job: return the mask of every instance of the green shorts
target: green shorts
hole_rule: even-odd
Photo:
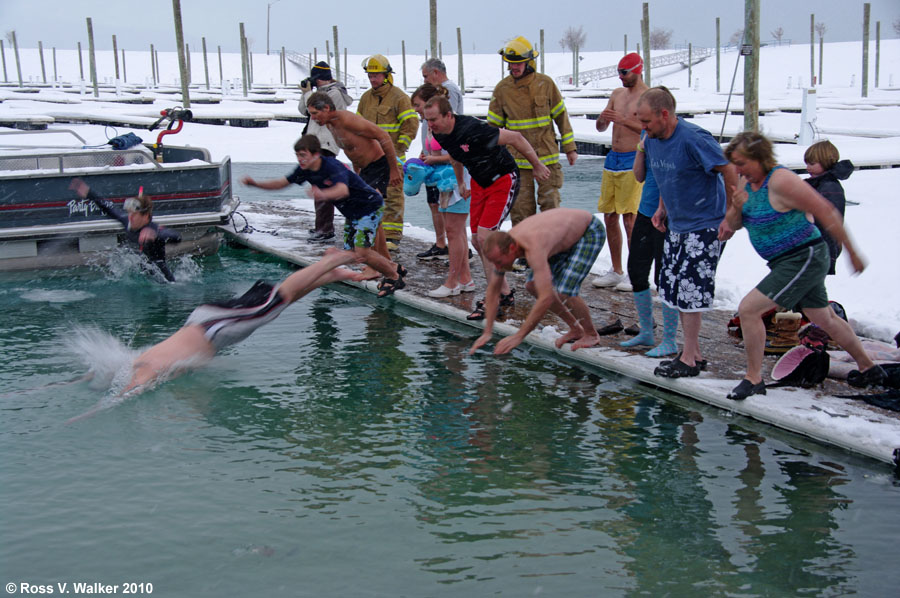
[[[777,257],[769,262],[770,273],[755,287],[780,307],[793,310],[805,308],[823,308],[828,306],[828,298],[824,282],[830,265],[828,246],[823,242],[818,242],[812,245],[795,250],[785,255]]]

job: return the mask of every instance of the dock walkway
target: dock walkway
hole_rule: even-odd
[[[895,413],[870,406],[862,401],[838,398],[834,395],[856,394],[860,392],[840,381],[829,379],[821,386],[811,390],[789,387],[769,389],[766,396],[754,396],[740,403],[724,398],[743,375],[744,357],[742,346],[726,334],[726,325],[732,314],[727,311],[705,312],[700,345],[710,362],[708,369],[697,378],[670,380],[653,376],[653,370],[660,361],[642,355],[646,348],[636,351],[621,349],[618,342],[626,338],[623,333],[602,337],[601,346],[572,352],[567,346],[556,350],[554,343],[564,325],[553,314],[544,318],[542,330],[531,333],[525,342],[576,365],[600,369],[735,413],[897,466],[900,452],[900,417]],[[241,205],[239,212],[257,232],[236,232],[245,222],[239,215],[235,219],[237,226],[222,226],[231,240],[302,266],[317,260],[328,246],[307,242],[307,231],[312,225],[313,215],[299,200],[287,201],[272,200]],[[481,323],[467,321],[465,317],[483,295],[485,285],[480,266],[473,261],[473,273],[479,292],[438,300],[428,298],[426,292],[442,283],[446,265],[444,261],[418,262],[414,254],[426,250],[427,244],[406,236],[396,259],[409,269],[408,286],[384,302],[396,301],[434,315],[473,326],[473,342]],[[594,288],[586,281],[582,294],[595,315],[594,320],[598,327],[617,317],[627,326],[635,321],[631,294]],[[516,323],[524,320],[532,302],[524,287],[525,275],[509,273],[508,277],[516,292],[517,304],[494,328],[501,337],[514,333]],[[362,283],[346,283],[376,294],[375,281]],[[775,362],[775,357],[765,357],[766,376]],[[259,232],[277,230],[277,235]],[[338,215],[336,227],[342,223]]]

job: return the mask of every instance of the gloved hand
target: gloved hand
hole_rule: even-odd
[[[303,93],[308,92],[312,90],[312,84],[310,80],[311,79],[306,78],[300,82],[300,88]]]

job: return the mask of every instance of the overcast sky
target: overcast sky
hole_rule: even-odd
[[[269,45],[273,51],[281,47],[307,54],[316,46],[322,53],[326,39],[332,42],[332,25],[339,26],[339,44],[352,54],[399,53],[403,39],[408,53],[423,54],[429,43],[429,0],[390,0],[386,2],[355,0],[276,0],[181,0],[185,42],[198,49],[204,36],[209,49],[238,50],[239,25],[242,21],[253,52],[267,51],[267,11],[270,15]],[[582,26],[587,37],[585,51],[621,49],[627,34],[630,49],[639,41],[642,0],[572,0],[561,2],[526,0],[438,0],[439,37],[445,54],[456,54],[456,27],[462,30],[463,52],[496,52],[506,40],[521,34],[536,42],[543,27],[547,51],[560,51],[559,41],[568,27]],[[87,48],[86,17],[91,17],[97,49],[112,49],[111,35],[116,34],[118,47],[129,50],[148,49],[152,42],[159,51],[175,49],[172,0],[0,0],[0,19],[4,34],[15,28],[19,47],[36,47],[41,40],[45,48],[74,48],[79,41]],[[827,27],[825,41],[846,41],[862,39],[863,1],[854,0],[761,0],[761,39],[772,39],[771,32],[781,26],[785,38],[801,44],[809,39],[810,12]],[[672,43],[715,46],[715,17],[720,17],[723,44],[743,25],[745,0],[650,0],[650,28],[672,29]],[[875,39],[875,22],[881,20],[881,38],[897,38],[892,23],[900,18],[900,0],[871,0],[871,40]]]

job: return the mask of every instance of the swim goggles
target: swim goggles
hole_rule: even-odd
[[[131,197],[124,201],[123,208],[128,212],[134,212],[145,213],[149,210],[142,207],[140,202],[137,198]]]

